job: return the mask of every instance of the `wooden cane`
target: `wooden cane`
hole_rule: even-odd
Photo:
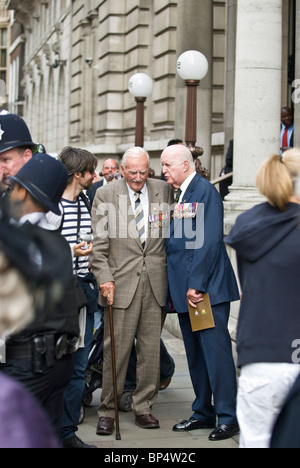
[[[119,422],[118,399],[117,382],[116,371],[116,361],[115,350],[114,329],[113,314],[113,310],[111,305],[109,305],[109,311],[110,331],[111,343],[112,365],[113,380],[114,396],[115,413],[116,427],[116,440],[121,440],[120,430],[119,426]]]

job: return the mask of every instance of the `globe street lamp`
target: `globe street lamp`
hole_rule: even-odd
[[[144,105],[146,100],[151,94],[154,86],[153,81],[149,75],[143,73],[139,73],[132,76],[129,81],[128,88],[130,94],[134,96],[137,104],[136,107],[136,124],[135,145],[142,147],[144,146]]]
[[[187,99],[186,122],[186,135],[185,139],[187,144],[190,148],[195,148],[197,136],[197,87],[199,86],[200,82],[208,73],[209,65],[205,56],[199,51],[190,50],[182,54],[177,61],[177,71],[180,77],[184,80],[187,87]]]

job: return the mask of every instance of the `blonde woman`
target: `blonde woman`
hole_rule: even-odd
[[[295,185],[300,169],[300,149],[293,149],[285,152],[282,156],[274,155],[268,158],[262,165],[257,176],[257,185],[260,192],[267,198],[267,202],[257,206],[240,216],[226,241],[237,253],[239,274],[242,291],[242,295],[237,338],[238,365],[241,369],[238,397],[238,418],[241,431],[240,444],[241,448],[269,448],[274,425],[289,392],[300,373],[299,359],[295,359],[295,344],[300,338],[300,206],[300,202],[295,190]]]

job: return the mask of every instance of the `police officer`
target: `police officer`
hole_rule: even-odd
[[[41,277],[45,277],[45,302],[38,307],[33,322],[20,332],[9,337],[6,344],[6,363],[2,369],[5,373],[23,383],[39,400],[47,412],[53,425],[59,435],[63,408],[63,396],[73,372],[73,365],[72,356],[79,333],[78,314],[73,285],[73,277],[72,258],[68,244],[62,236],[55,231],[50,231],[51,227],[46,220],[46,213],[50,210],[56,213],[60,213],[58,204],[67,184],[68,174],[63,164],[48,155],[40,154],[33,158],[8,182],[12,184],[10,198],[13,216],[19,221],[21,233],[29,237],[33,260],[40,269]]]
[[[9,179],[17,173],[33,156],[33,152],[37,149],[37,145],[33,141],[29,130],[24,120],[20,116],[13,114],[0,114],[0,183],[7,188],[10,184]]]

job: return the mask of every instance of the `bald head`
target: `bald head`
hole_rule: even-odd
[[[172,185],[175,188],[179,188],[182,184],[195,170],[195,166],[194,162],[193,157],[189,149],[183,145],[174,145],[166,148],[163,152],[161,156],[161,162],[163,170],[163,173],[168,184]]]

